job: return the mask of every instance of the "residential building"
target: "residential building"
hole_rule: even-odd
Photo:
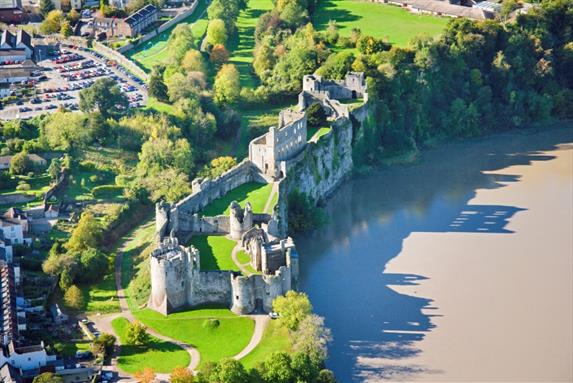
[[[28,33],[20,29],[14,34],[7,30],[3,30],[0,39],[0,63],[21,62],[32,59],[34,50],[31,37]],[[4,0],[0,0],[0,5]]]
[[[153,5],[148,4],[125,19],[109,18],[95,17],[93,23],[93,33],[97,36],[101,34],[105,34],[107,38],[114,37],[133,37],[143,32],[148,27],[158,20],[159,12],[158,8]]]
[[[41,167],[45,167],[47,164],[47,160],[44,158],[38,155],[38,154],[33,153],[27,155],[27,159],[35,166]],[[6,170],[10,168],[10,164],[13,157],[14,156],[0,156],[0,170]]]
[[[25,18],[25,14],[23,9],[21,0],[0,0],[0,22],[8,24],[17,24],[23,22]]]
[[[33,70],[30,68],[16,67],[18,68],[8,68],[0,67],[0,84],[6,84],[21,83],[30,80],[33,76]]]

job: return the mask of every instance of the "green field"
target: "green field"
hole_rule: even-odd
[[[200,270],[224,270],[241,271],[233,261],[231,255],[232,250],[235,246],[236,242],[228,239],[224,236],[216,236],[199,235],[192,237],[190,244],[196,247],[200,253]]]
[[[230,211],[229,207],[232,201],[237,201],[243,208],[247,202],[250,202],[252,208],[255,213],[262,213],[272,190],[272,185],[252,182],[242,185],[230,191],[222,197],[216,199],[209,204],[201,211],[204,216],[228,215]]]
[[[113,255],[110,259],[110,270],[106,275],[101,282],[91,285],[85,285],[79,286],[84,297],[85,305],[85,311],[88,313],[111,313],[120,311],[119,304],[117,297],[113,269]]]
[[[119,368],[128,373],[134,373],[142,370],[146,367],[151,367],[157,373],[169,373],[176,367],[188,367],[190,360],[189,354],[180,347],[174,344],[151,337],[151,341],[146,346],[135,346],[127,344],[126,334],[129,321],[123,317],[118,317],[111,322],[115,333],[119,336],[121,344],[120,353],[118,360],[118,364]]]
[[[165,63],[167,58],[167,42],[171,33],[175,26],[174,26],[144,43],[127,52],[125,56],[134,61],[146,71],[150,71],[157,64]],[[207,7],[206,1],[199,0],[200,2],[192,15],[180,22],[183,23],[192,24],[192,31],[197,43],[199,43],[207,28],[207,16],[205,11]]]
[[[249,342],[254,330],[254,321],[247,317],[238,316],[227,309],[219,308],[205,308],[170,314],[166,317],[150,309],[146,309],[134,312],[135,317],[147,326],[164,335],[194,346],[199,350],[201,357],[201,364],[210,361],[217,361],[225,357],[231,357],[239,353]],[[219,322],[218,326],[207,326],[207,320],[216,318]]]
[[[237,25],[238,33],[229,44],[229,48],[232,53],[229,62],[235,64],[240,73],[241,85],[244,87],[254,88],[257,84],[258,80],[252,69],[253,53],[255,42],[254,35],[256,24],[261,15],[266,12],[271,10],[273,6],[272,0],[249,0],[246,8],[241,11],[237,20]]]
[[[434,36],[440,35],[450,18],[425,15],[415,15],[396,6],[356,0],[321,0],[318,5],[313,22],[318,31],[326,30],[329,20],[336,20],[341,36],[349,36],[353,27],[360,28],[363,34],[370,35],[380,38],[386,38],[390,43],[405,46],[412,37],[422,34]]]
[[[319,138],[331,131],[331,127],[323,127],[317,128],[319,127],[312,127],[314,128],[309,127],[307,130],[307,140],[309,141],[314,138],[316,138],[317,142]]]
[[[291,346],[288,331],[285,327],[281,327],[279,324],[280,319],[278,320],[272,320],[267,327],[261,341],[253,351],[240,360],[246,368],[250,369],[256,366],[260,362],[265,360],[271,353],[280,351],[287,352],[291,352]]]

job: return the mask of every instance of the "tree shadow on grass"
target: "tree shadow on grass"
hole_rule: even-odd
[[[318,7],[313,17],[313,23],[317,31],[326,29],[330,20],[336,21],[338,24],[356,22],[362,18],[355,15],[349,10],[341,8],[336,1],[330,0],[324,0],[319,2]]]

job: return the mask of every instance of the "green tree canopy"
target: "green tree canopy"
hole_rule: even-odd
[[[238,101],[240,94],[240,81],[239,72],[233,64],[224,64],[217,74],[214,85],[214,99],[219,104],[228,104],[233,105]]]
[[[81,110],[85,112],[91,112],[95,110],[99,110],[103,117],[106,118],[115,116],[119,114],[128,107],[128,101],[126,97],[121,91],[118,85],[113,79],[107,77],[96,80],[90,87],[80,91],[80,101],[79,105]]]
[[[304,293],[298,292],[291,290],[284,296],[277,297],[273,302],[273,310],[279,313],[280,317],[280,323],[291,330],[296,330],[300,322],[302,322],[312,311],[312,307],[307,295]]]

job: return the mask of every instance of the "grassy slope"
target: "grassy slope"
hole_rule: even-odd
[[[450,19],[425,15],[414,15],[399,7],[364,1],[352,0],[321,0],[319,4],[313,22],[317,31],[326,30],[329,20],[336,20],[341,35],[349,36],[352,28],[356,27],[360,28],[363,34],[370,35],[380,38],[387,38],[389,42],[404,47],[412,37],[422,34],[427,34],[431,36],[438,36]]]
[[[231,257],[231,252],[236,244],[234,241],[230,240],[223,236],[209,236],[203,235],[201,236],[195,236],[192,238],[190,243],[198,249],[200,253],[200,266],[201,270],[228,270],[239,271],[238,266],[233,261]]]
[[[274,352],[280,351],[291,352],[291,346],[288,331],[286,328],[279,326],[279,320],[272,320],[269,324],[264,333],[262,340],[252,352],[240,360],[246,368],[252,368],[256,366],[256,364],[264,360],[269,355]]]
[[[250,202],[254,212],[257,213],[262,213],[264,209],[267,200],[271,192],[272,188],[272,184],[263,184],[251,182],[250,183],[244,184],[232,190],[225,195],[213,201],[202,210],[202,214],[206,216],[214,216],[222,214],[228,215],[230,211],[229,206],[232,201],[237,201],[243,208],[247,202]]]
[[[133,49],[126,53],[127,57],[133,60],[147,71],[151,70],[153,66],[164,62],[167,57],[167,42],[171,33],[175,26],[165,31],[147,42]],[[193,24],[192,31],[197,43],[204,34],[207,27],[206,13],[203,13],[207,7],[207,3],[203,0],[199,0],[200,2],[191,16],[180,22],[181,23]]]
[[[241,85],[244,87],[255,88],[258,81],[252,70],[253,52],[255,44],[254,35],[256,24],[260,16],[264,13],[272,9],[273,5],[271,0],[249,0],[247,7],[241,11],[237,21],[238,35],[229,43],[229,48],[232,52],[229,62],[235,64],[240,71]]]
[[[190,359],[189,354],[180,347],[174,344],[162,341],[153,337],[147,346],[133,346],[127,344],[126,334],[129,321],[123,317],[118,317],[112,321],[112,326],[115,332],[119,337],[122,345],[120,351],[120,355],[118,359],[118,364],[119,368],[129,373],[134,373],[142,370],[146,367],[151,367],[155,372],[162,373],[170,373],[175,367],[188,366]]]
[[[254,321],[249,318],[237,316],[227,309],[219,308],[205,308],[171,314],[166,317],[154,311],[147,309],[134,312],[135,317],[143,323],[162,334],[195,346],[201,354],[201,364],[210,361],[216,361],[226,357],[230,357],[240,352],[248,343],[254,331]],[[204,322],[211,318],[218,318],[220,325],[215,328],[204,327]]]

